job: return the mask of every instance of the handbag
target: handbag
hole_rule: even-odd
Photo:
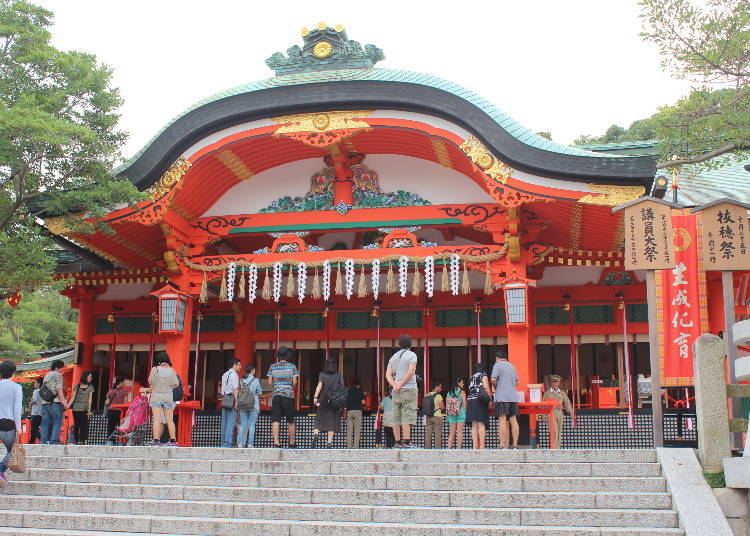
[[[490,396],[485,389],[481,386],[480,387],[478,397],[479,402],[483,404],[483,405],[487,405],[491,402],[491,398]]]
[[[223,394],[221,397],[221,405],[222,409],[233,409],[235,404],[235,398],[233,394]]]
[[[20,443],[15,443],[12,447],[8,463],[8,467],[12,472],[19,473],[26,473],[26,454],[25,447]]]

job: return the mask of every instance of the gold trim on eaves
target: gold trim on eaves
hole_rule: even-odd
[[[642,186],[623,186],[595,184],[586,184],[592,193],[587,194],[578,199],[578,203],[595,205],[610,206],[618,206],[635,200],[641,197],[645,194],[645,188]]]

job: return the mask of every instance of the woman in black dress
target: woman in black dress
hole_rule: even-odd
[[[486,430],[489,424],[488,405],[489,404],[480,399],[480,390],[484,390],[487,396],[486,399],[491,401],[491,393],[488,378],[484,363],[477,363],[470,381],[469,388],[466,422],[470,422],[472,427],[472,441],[474,449],[485,449]]]
[[[337,371],[338,367],[337,360],[329,358],[325,361],[322,372],[319,375],[319,380],[314,395],[313,401],[317,408],[315,419],[315,424],[314,435],[312,443],[312,448],[316,448],[319,440],[320,432],[327,432],[327,448],[332,448],[334,435],[335,433],[340,431],[340,410],[330,406],[327,402],[327,392],[332,389],[344,385],[343,378]]]

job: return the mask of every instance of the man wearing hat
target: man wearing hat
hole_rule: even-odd
[[[565,391],[560,390],[561,377],[558,375],[550,375],[550,381],[551,385],[547,391],[543,394],[543,400],[556,400],[562,403],[554,409],[555,426],[555,442],[558,448],[563,447],[561,442],[563,422],[563,410],[569,414],[572,414],[572,405]]]

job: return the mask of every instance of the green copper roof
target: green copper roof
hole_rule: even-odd
[[[202,106],[231,96],[284,86],[337,81],[367,81],[408,83],[422,85],[448,92],[462,98],[481,109],[506,131],[524,144],[543,150],[563,154],[592,157],[611,157],[612,155],[598,153],[556,143],[537,135],[514,120],[504,112],[480,96],[454,83],[432,75],[405,70],[370,68],[372,69],[344,69],[298,73],[274,77],[241,85],[215,94],[198,102],[174,118],[136,154],[115,170],[115,175],[124,170],[142,154],[160,134],[181,117]]]
[[[678,202],[683,205],[699,205],[723,198],[729,198],[746,203],[750,202],[750,171],[746,170],[744,166],[750,166],[750,158],[738,162],[731,157],[725,157],[730,161],[727,165],[714,169],[707,170],[700,166],[687,166],[680,171],[678,183],[679,188],[678,197]],[[670,179],[672,175],[669,169],[658,170],[658,175],[663,175]],[[665,198],[671,200],[672,190],[668,189]]]

